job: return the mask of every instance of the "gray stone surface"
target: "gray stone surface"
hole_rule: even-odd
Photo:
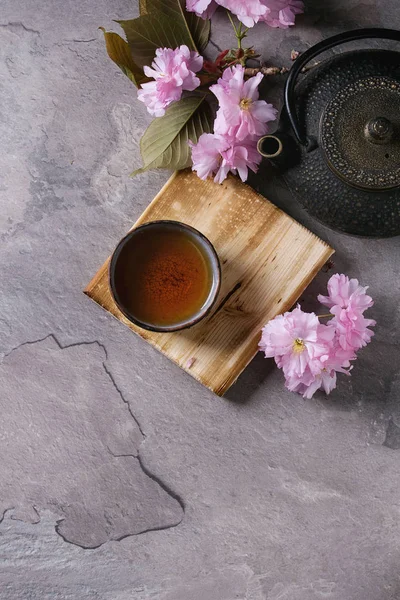
[[[319,395],[307,402],[283,389],[281,373],[259,355],[224,399],[218,399],[83,296],[82,288],[168,177],[167,173],[151,172],[132,180],[127,175],[139,164],[138,139],[149,119],[130,84],[106,57],[99,25],[110,27],[113,19],[136,15],[136,2],[125,0],[36,0],[2,0],[0,16],[0,193],[1,197],[0,314],[1,388],[0,475],[0,599],[5,600],[396,600],[400,599],[400,394],[399,311],[400,239],[366,241],[330,231],[307,216],[278,179],[271,182],[268,171],[252,179],[253,185],[336,248],[335,268],[368,283],[376,304],[370,313],[378,322],[374,342],[361,354],[351,379],[343,379],[329,398]],[[307,14],[288,32],[257,27],[248,36],[270,64],[287,64],[291,48],[302,50],[332,33],[353,27],[379,25],[400,28],[398,0],[307,0]],[[231,44],[229,25],[220,14],[213,23],[213,43],[221,48]],[[302,298],[309,308],[330,274],[320,273]],[[269,97],[278,101],[282,90],[281,79],[269,83]]]

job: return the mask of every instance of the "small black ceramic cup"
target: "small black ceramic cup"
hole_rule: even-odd
[[[170,332],[188,328],[196,324],[210,312],[217,298],[221,282],[221,270],[219,258],[212,244],[202,233],[190,226],[181,222],[169,220],[159,220],[146,223],[130,231],[118,244],[111,258],[109,270],[109,280],[111,292],[118,307],[125,316],[136,325],[147,330],[161,332]],[[174,312],[174,303],[179,310]]]

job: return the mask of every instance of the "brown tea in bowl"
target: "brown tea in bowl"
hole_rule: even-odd
[[[145,328],[160,331],[171,331],[188,327],[199,321],[210,309],[217,295],[220,282],[220,271],[218,258],[210,242],[198,231],[182,223],[171,221],[155,221],[139,227],[131,232],[120,243],[115,251],[110,264],[110,284],[115,299],[122,312],[135,323]]]

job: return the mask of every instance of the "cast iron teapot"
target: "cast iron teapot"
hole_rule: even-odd
[[[372,49],[346,52],[322,62],[307,72],[296,87],[298,76],[307,63],[322,52],[343,43],[366,38],[377,38],[400,41],[400,31],[373,28],[357,30],[337,35],[317,44],[298,57],[291,68],[285,87],[284,103],[277,131],[260,139],[257,150],[280,168],[288,185],[308,212],[330,227],[352,234],[379,237],[387,237],[400,234],[400,52]]]

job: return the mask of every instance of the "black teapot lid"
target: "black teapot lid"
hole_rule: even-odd
[[[320,143],[329,166],[344,182],[355,187],[370,190],[386,190],[400,186],[400,83],[391,77],[371,76],[354,82],[341,89],[327,105],[321,119],[320,134]]]

